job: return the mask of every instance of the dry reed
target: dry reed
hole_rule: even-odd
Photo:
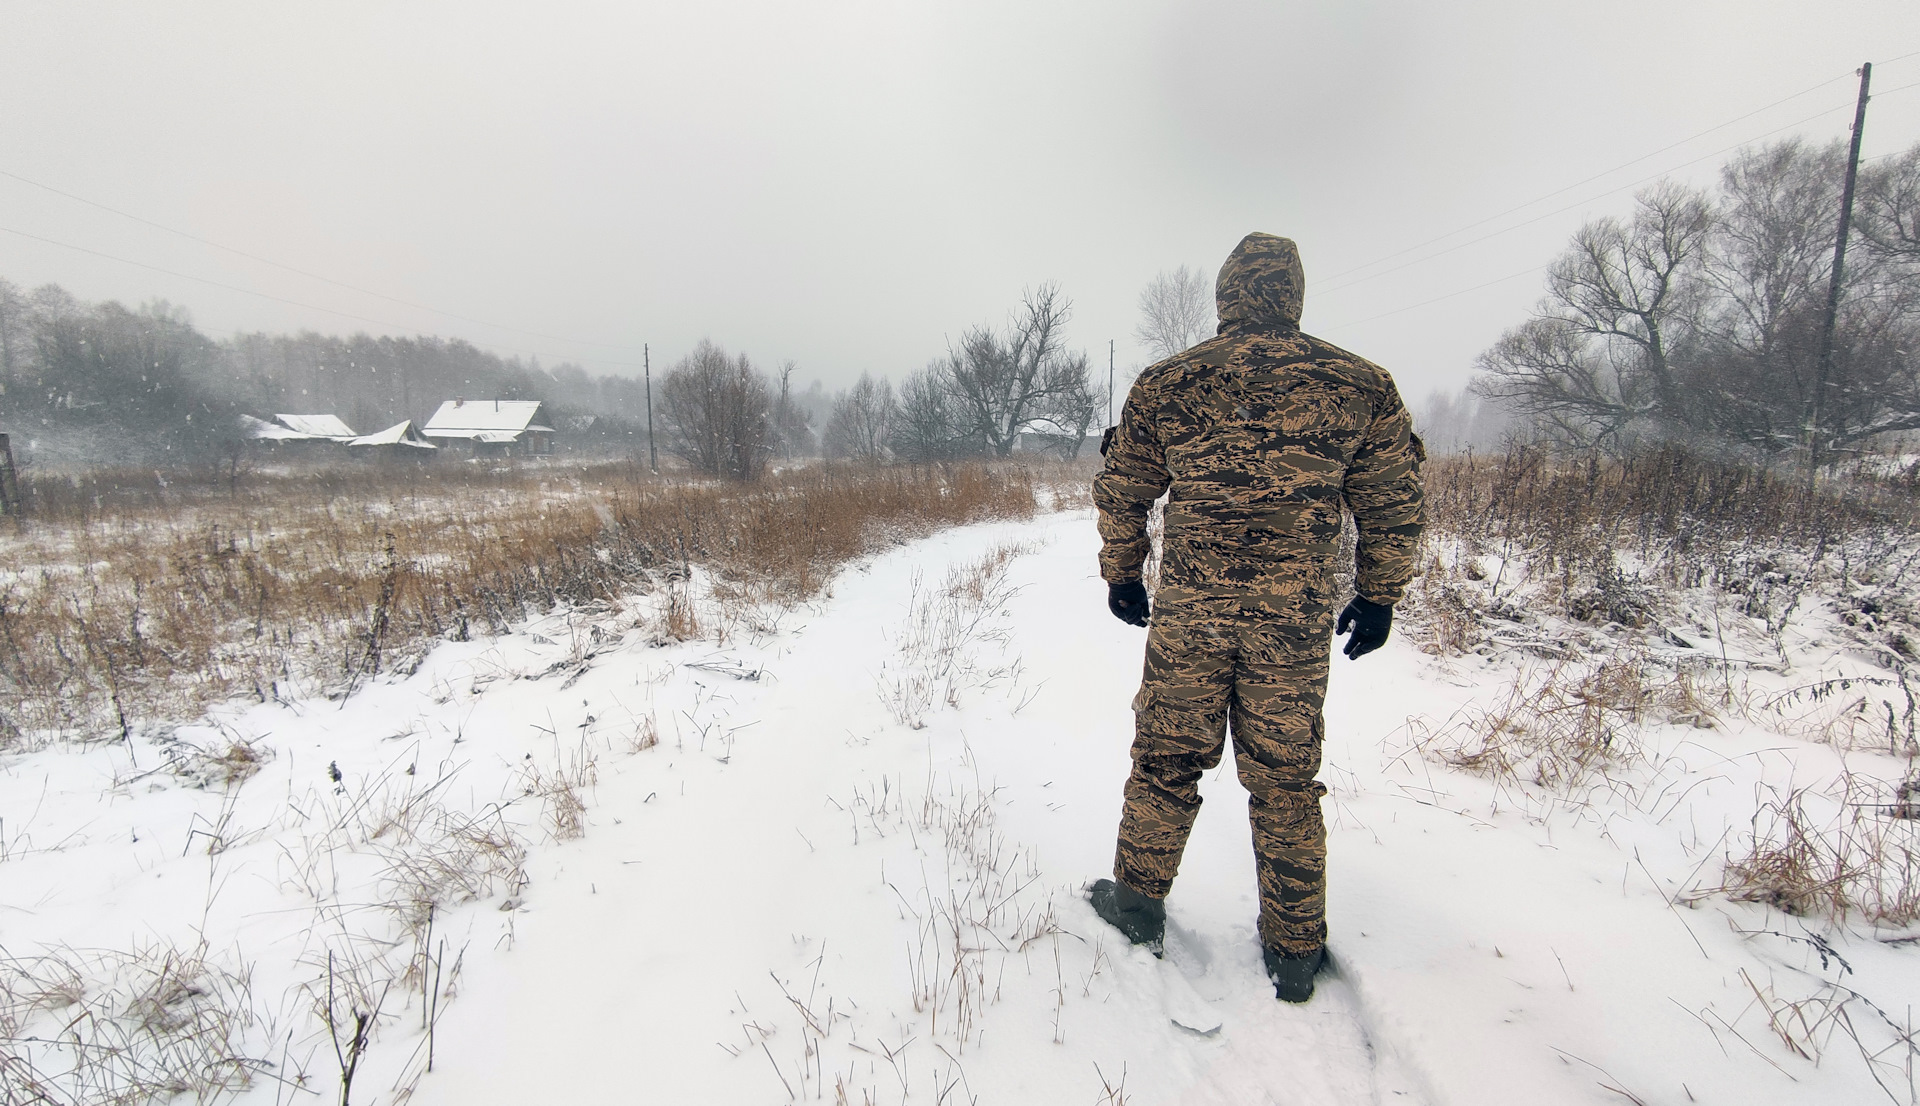
[[[1425,479],[1434,532],[1459,540],[1471,575],[1481,555],[1497,558],[1508,578],[1492,583],[1494,595],[1527,579],[1548,585],[1541,594],[1571,618],[1639,627],[1654,618],[1660,600],[1655,585],[1682,589],[1709,585],[1736,598],[1741,613],[1764,620],[1776,634],[1816,579],[1842,592],[1861,585],[1895,592],[1920,569],[1920,500],[1905,483],[1879,478],[1868,464],[1807,490],[1803,481],[1756,466],[1707,458],[1678,447],[1655,448],[1620,460],[1559,458],[1542,446],[1514,445],[1501,455],[1437,457],[1430,464]],[[1898,653],[1904,640],[1897,631],[1888,636]]]
[[[1858,916],[1873,924],[1897,928],[1920,922],[1920,821],[1915,821],[1910,788],[1847,774],[1830,794],[1798,788],[1776,795],[1756,812],[1742,854],[1727,863],[1723,891],[1736,900],[1766,903],[1791,915],[1837,919]]]
[[[0,573],[0,748],[67,737],[121,737],[144,721],[190,716],[211,701],[236,695],[344,694],[382,671],[408,668],[432,640],[496,631],[561,604],[587,605],[684,581],[697,564],[711,579],[757,601],[788,605],[820,592],[843,562],[945,526],[996,517],[1028,517],[1035,508],[1034,475],[1018,467],[858,468],[823,466],[796,470],[753,485],[654,479],[630,465],[607,463],[567,467],[320,470],[253,476],[233,487],[134,473],[34,479],[30,495],[37,514],[26,530],[0,537],[8,569]],[[678,637],[702,632],[689,606],[669,628]]]
[[[1616,770],[1640,764],[1648,758],[1639,733],[1647,721],[1680,722],[1705,727],[1714,724],[1714,712],[1685,674],[1664,675],[1637,654],[1625,654],[1586,669],[1563,663],[1542,670],[1517,672],[1504,693],[1489,706],[1471,706],[1439,730],[1419,737],[1415,744],[1423,756],[1500,781],[1529,783],[1563,796],[1606,779]]]

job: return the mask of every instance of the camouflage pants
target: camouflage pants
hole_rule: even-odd
[[[1163,898],[1169,891],[1202,800],[1198,786],[1202,775],[1220,764],[1229,727],[1233,736],[1237,774],[1250,795],[1249,810],[1261,897],[1260,932],[1263,943],[1297,956],[1321,947],[1325,939],[1325,830],[1319,803],[1326,787],[1316,781],[1324,732],[1321,711],[1328,675],[1329,631],[1323,620],[1300,623],[1234,616],[1198,617],[1179,611],[1156,611],[1148,638],[1143,683],[1134,703],[1136,730],[1115,859],[1114,878],[1145,894]]]

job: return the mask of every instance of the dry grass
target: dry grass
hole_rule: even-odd
[[[1920,757],[1920,746],[1915,739],[1915,694],[1906,665],[1898,665],[1887,677],[1851,676],[1824,679],[1771,694],[1753,697],[1744,708],[1749,717],[1777,733],[1829,745],[1843,752],[1864,749],[1882,750],[1890,756]]]
[[[1896,928],[1920,922],[1920,829],[1909,785],[1890,786],[1849,774],[1828,794],[1800,788],[1778,794],[1756,812],[1743,852],[1727,864],[1722,891],[1737,900],[1765,903],[1791,915],[1842,920],[1855,915],[1872,924]]]
[[[324,690],[340,695],[382,671],[408,666],[431,640],[500,630],[532,613],[686,582],[696,567],[747,603],[791,604],[818,593],[844,561],[949,525],[996,517],[1028,517],[1035,509],[1034,474],[1016,467],[808,468],[747,485],[651,479],[629,465],[601,464],[569,467],[326,470],[251,477],[234,488],[135,473],[35,479],[31,493],[36,514],[25,530],[0,539],[0,747],[71,737],[119,737],[146,721],[192,715],[211,701],[242,694],[265,698]],[[705,632],[690,603],[669,604],[667,633],[683,639]]]
[[[540,799],[545,825],[554,840],[572,840],[584,836],[586,830],[587,796],[598,780],[597,758],[584,740],[569,756],[559,758],[552,768],[543,768],[529,761],[522,770],[523,795]],[[636,744],[636,752],[645,746]]]
[[[1426,477],[1438,545],[1407,606],[1426,649],[1444,655],[1511,647],[1566,659],[1539,674],[1521,674],[1494,704],[1470,710],[1417,745],[1439,762],[1564,794],[1591,784],[1614,784],[1616,771],[1646,759],[1637,732],[1646,719],[1712,725],[1716,714],[1735,714],[1776,732],[1833,746],[1914,757],[1920,710],[1914,692],[1916,606],[1911,597],[1920,578],[1920,499],[1910,481],[1885,478],[1871,458],[1809,490],[1798,476],[1662,448],[1615,462],[1558,458],[1543,449],[1515,445],[1500,456],[1436,458]],[[1794,790],[1766,796],[1713,892],[1836,923],[1852,917],[1891,927],[1920,921],[1916,827],[1909,787],[1848,775],[1828,791]],[[1767,695],[1732,677],[1675,609],[1690,591],[1697,607],[1710,602],[1715,635],[1723,605],[1769,637],[1784,671],[1792,662],[1784,635],[1789,622],[1823,606],[1836,620],[1816,628],[1876,657],[1886,674],[1823,679]],[[1594,667],[1575,659],[1598,642],[1615,649],[1622,638],[1666,654],[1673,665],[1711,661],[1724,668],[1711,695],[1683,671],[1651,665],[1644,653],[1617,654]],[[1604,635],[1533,616],[1538,613],[1615,627]]]
[[[270,1071],[273,1065],[244,1056],[241,1040],[255,1020],[249,974],[210,960],[205,946],[187,949],[158,944],[128,952],[51,951],[26,959],[0,955],[0,1104],[139,1106],[187,1095],[195,1103],[220,1102],[250,1087],[257,1073]]]
[[[1791,1072],[1765,1055],[1748,1034],[1772,1036],[1789,1056],[1818,1067],[1841,1045],[1841,1053],[1856,1052],[1889,1102],[1905,1106],[1920,1102],[1920,1083],[1916,1083],[1920,1046],[1909,1008],[1897,1016],[1841,982],[1821,978],[1808,994],[1797,999],[1781,993],[1780,981],[1770,978],[1764,984],[1743,968],[1737,973],[1753,1000],[1730,1021],[1709,1007],[1692,1012],[1724,1047],[1726,1035],[1791,1079]],[[1821,956],[1822,972],[1835,967],[1844,978],[1854,970],[1824,939],[1790,938],[1812,944]],[[1756,1023],[1744,1033],[1742,1023]]]
[[[982,1043],[989,1009],[1002,1001],[1003,986],[1030,987],[1034,976],[1053,976],[1064,934],[1056,912],[1056,890],[1041,887],[1037,858],[998,828],[996,795],[950,776],[939,782],[930,773],[917,797],[888,776],[854,790],[848,802],[833,804],[848,815],[853,842],[892,838],[910,841],[917,861],[906,866],[907,879],[883,864],[884,886],[911,931],[905,950],[911,1017],[870,1017],[866,1012],[887,1009],[834,997],[819,977],[825,950],[793,987],[773,976],[783,999],[798,1016],[799,1055],[783,1066],[766,1043],[783,1028],[780,1020],[746,1022],[737,1043],[719,1042],[728,1053],[763,1052],[790,1101],[826,1100],[849,1104],[905,1101],[972,1102],[962,1061],[969,1047]],[[826,1054],[839,1046],[846,1070],[826,1067]],[[1026,961],[1036,951],[1053,963],[1044,970]],[[1063,978],[1057,996],[1064,1005],[1068,991]]]
[[[1017,544],[1001,544],[973,562],[952,567],[940,587],[928,590],[917,573],[912,583],[908,618],[892,640],[895,651],[878,678],[879,694],[895,721],[912,729],[922,729],[930,712],[943,707],[957,707],[965,691],[1007,681],[1017,674],[1017,661],[1010,665],[983,664],[978,647],[1007,640],[1007,628],[999,623],[1017,589],[1007,578],[1006,567],[1027,549]]]
[[[1588,668],[1564,662],[1541,670],[1521,670],[1492,705],[1469,707],[1448,724],[1418,738],[1414,745],[1423,755],[1447,765],[1508,782],[1532,784],[1563,796],[1610,778],[1614,771],[1643,763],[1648,757],[1640,739],[1640,728],[1651,721],[1711,727],[1716,719],[1713,707],[1684,673],[1665,674],[1637,653],[1629,653]]]
[[[1463,574],[1479,580],[1481,557],[1497,560],[1501,576],[1486,589],[1496,599],[1523,583],[1543,585],[1536,594],[1571,619],[1639,627],[1658,619],[1663,591],[1710,586],[1735,599],[1738,612],[1762,620],[1777,635],[1816,582],[1831,592],[1898,592],[1920,572],[1920,500],[1906,484],[1879,479],[1868,464],[1809,491],[1799,479],[1749,465],[1711,460],[1677,448],[1654,449],[1621,461],[1558,458],[1542,447],[1516,445],[1497,457],[1435,457],[1426,472],[1429,510],[1436,533],[1459,540]],[[1873,626],[1896,656],[1913,656],[1904,626]]]
[[[928,1015],[930,1034],[950,1033],[960,1054],[978,1037],[986,1007],[999,1000],[998,965],[1059,934],[1052,898],[1026,894],[1041,875],[1032,853],[1009,842],[998,828],[991,794],[950,783],[946,794],[938,794],[931,783],[918,804],[903,811],[918,841],[937,842],[944,849],[946,881],[937,889],[930,880],[915,897],[894,892],[910,914],[918,932],[907,950],[907,964],[914,1012]]]

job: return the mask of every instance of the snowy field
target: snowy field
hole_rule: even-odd
[[[1472,768],[1489,720],[1550,716],[1575,677],[1518,646],[1448,657],[1420,651],[1432,633],[1404,624],[1381,653],[1335,664],[1327,713],[1333,971],[1305,1007],[1277,1004],[1261,971],[1245,800],[1228,762],[1205,782],[1208,799],[1170,903],[1168,960],[1128,948],[1090,912],[1081,889],[1110,865],[1144,635],[1106,614],[1091,515],[1072,511],[948,531],[847,568],[818,602],[733,626],[721,641],[664,642],[651,605],[553,613],[506,637],[438,645],[412,675],[373,683],[351,697],[238,706],[166,736],[0,758],[0,922],[4,1103],[98,1101],[114,1088],[176,1089],[184,1101],[341,1102],[357,1103],[914,1102],[1492,1104],[1914,1102],[1911,1002],[1920,994],[1920,932],[1794,916],[1723,889],[1776,801],[1888,794],[1907,766],[1886,747],[1727,708],[1819,681],[1888,675],[1813,613],[1783,637],[1716,611],[1712,646],[1690,629],[1608,672],[1659,686],[1641,709],[1602,715],[1609,748],[1539,784]],[[1714,654],[1724,689],[1656,681],[1663,650]],[[1914,821],[1868,813],[1882,849],[1912,849]],[[1605,657],[1606,630],[1566,629],[1590,639],[1580,657]]]

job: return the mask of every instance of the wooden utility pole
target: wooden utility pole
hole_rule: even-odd
[[[645,371],[648,437],[650,464],[650,471],[657,476],[658,468],[654,432],[653,409],[651,395],[650,358],[650,347],[643,343],[643,364]]]
[[[1860,83],[1852,132],[1850,152],[1844,181],[1839,222],[1825,314],[1823,322],[1817,376],[1808,431],[1808,489],[1812,491],[1823,442],[1826,392],[1829,385],[1838,308],[1842,289],[1844,263],[1849,234],[1866,107],[1868,102],[1871,63],[1867,62],[1859,69]]]
[[[18,518],[22,511],[15,464],[10,445],[10,435],[0,432],[0,515]]]

